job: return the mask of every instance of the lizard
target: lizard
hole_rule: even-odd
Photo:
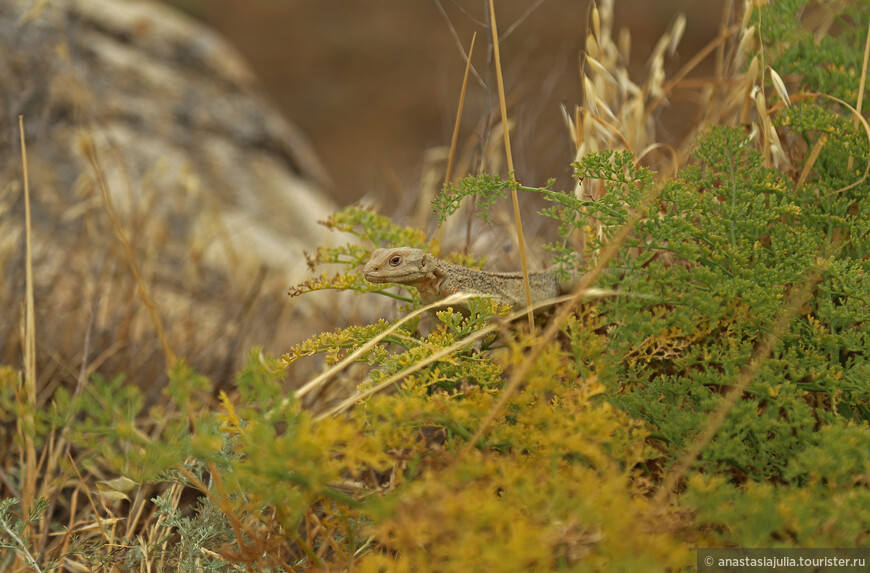
[[[429,304],[456,293],[493,297],[500,303],[523,309],[526,305],[522,272],[494,272],[472,269],[439,259],[421,249],[408,247],[375,249],[363,271],[366,280],[375,283],[394,283],[415,287],[419,292],[424,303]],[[532,305],[571,292],[577,280],[559,281],[556,276],[548,272],[529,273]]]

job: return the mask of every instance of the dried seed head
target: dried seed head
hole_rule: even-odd
[[[753,141],[758,138],[758,135],[760,131],[757,123],[752,122],[750,131],[747,137],[748,141]]]
[[[766,101],[765,95],[762,89],[756,85],[752,91],[752,96],[755,101],[757,110],[759,117],[762,121],[767,121],[768,117]]]
[[[593,113],[598,114],[598,109],[597,104],[598,100],[594,84],[587,76],[583,78],[584,84],[584,93],[586,108],[588,109]]]
[[[601,0],[599,10],[602,34],[609,36],[612,30],[614,0]]]
[[[784,150],[780,139],[774,127],[770,124],[768,124],[768,138],[770,153],[774,167],[779,169],[790,168],[791,164]]]
[[[756,82],[760,82],[761,79],[759,75],[760,66],[758,54],[751,61],[746,74],[747,79],[749,80],[751,84],[755,84]]]
[[[741,27],[745,29],[747,26],[751,17],[756,6],[759,6],[767,2],[756,0],[745,0],[744,3],[743,19],[742,17]]]
[[[564,121],[568,129],[573,144],[576,150],[579,146],[581,136],[573,119],[568,112],[567,107],[563,102],[560,106],[560,110]]]
[[[613,76],[598,60],[587,54],[585,59],[598,78],[601,78],[614,85],[618,85],[617,81]]]
[[[663,65],[663,56],[659,56],[651,60],[649,76],[645,86],[645,92],[653,98],[657,98],[664,94],[663,85],[666,77]]]
[[[773,85],[780,98],[787,106],[791,106],[790,98],[785,85],[781,77],[772,67],[768,67]]]
[[[650,61],[663,58],[666,49],[670,42],[670,34],[669,32],[662,35],[658,41],[656,45],[651,52]]]
[[[600,22],[600,17],[597,5],[594,1],[592,4],[592,11],[591,15],[592,23],[592,29],[594,34],[596,38],[600,38],[600,29],[601,31]]]
[[[668,50],[669,55],[673,55],[685,31],[686,23],[686,19],[685,15],[681,13],[677,17],[672,26],[670,33],[670,40]]]
[[[599,109],[604,110],[605,114],[609,119],[607,120],[616,123],[620,122],[619,121],[611,109],[603,99],[599,98],[597,102]]]
[[[751,52],[755,50],[757,46],[757,40],[755,32],[755,26],[750,26],[752,27],[742,29],[740,41],[738,45],[738,54],[744,58]]]
[[[598,42],[594,34],[590,32],[587,35],[585,47],[587,55],[597,58],[599,55],[599,47]]]
[[[622,59],[624,65],[627,65],[630,60],[631,40],[630,32],[626,27],[619,30],[618,41],[618,52]]]

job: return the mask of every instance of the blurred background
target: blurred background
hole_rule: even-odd
[[[331,195],[343,205],[369,196],[387,213],[407,208],[428,166],[426,150],[449,145],[465,66],[457,41],[467,50],[474,30],[478,35],[473,61],[480,78],[470,79],[459,148],[469,148],[481,132],[486,110],[498,110],[495,77],[487,71],[486,0],[382,0],[376,3],[341,0],[170,0],[171,4],[215,28],[245,56],[276,106],[309,137],[332,181]],[[510,117],[516,122],[512,138],[517,175],[525,184],[540,185],[552,176],[567,187],[574,153],[559,106],[564,103],[570,112],[582,102],[579,67],[590,2],[579,0],[498,0],[496,4]],[[631,36],[631,72],[637,82],[645,76],[648,54],[679,13],[687,17],[685,34],[674,56],[665,62],[669,78],[717,34],[727,0],[617,0],[614,7],[615,29],[625,28]],[[660,116],[659,136],[677,140],[696,114],[691,91],[677,89]],[[712,76],[709,57],[689,77]]]

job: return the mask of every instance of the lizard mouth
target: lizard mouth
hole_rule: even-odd
[[[374,274],[364,272],[364,276],[367,281],[374,283],[383,283],[392,282],[387,279],[383,277],[378,276]]]
[[[366,280],[372,283],[382,284],[387,283],[406,284],[408,277],[406,274],[398,274],[390,276],[386,276],[375,271],[365,270],[364,268],[363,275]]]
[[[366,280],[372,283],[382,284],[386,283],[405,284],[408,282],[404,280],[402,275],[392,276],[385,276],[374,274],[363,273]]]
[[[371,267],[367,265],[363,270],[363,275],[367,281],[374,283],[387,283],[394,282],[397,277],[392,277],[386,276],[382,273],[380,269]]]

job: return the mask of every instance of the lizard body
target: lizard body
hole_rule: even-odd
[[[418,290],[424,303],[429,304],[456,293],[493,297],[502,303],[521,308],[526,307],[522,272],[492,272],[472,269],[444,261],[420,249],[404,247],[376,249],[362,271],[366,279],[374,283],[393,283],[412,286]],[[529,273],[532,304],[537,303],[570,292],[573,281],[561,284],[553,274],[546,272]]]

